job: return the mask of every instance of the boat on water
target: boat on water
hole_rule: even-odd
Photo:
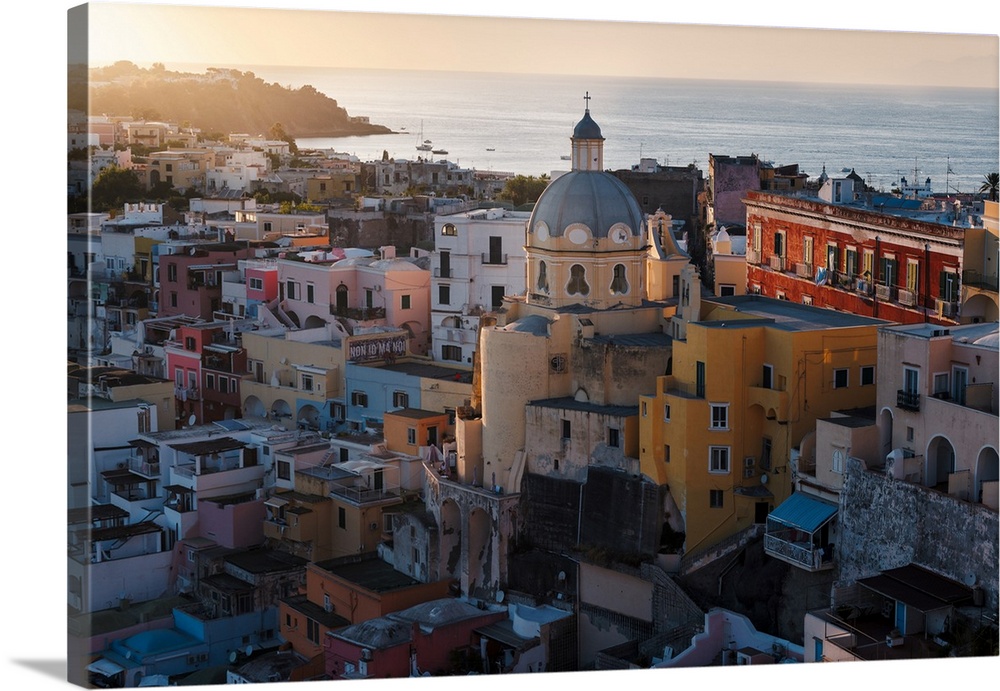
[[[423,140],[423,143],[418,143],[415,150],[422,151],[432,151],[432,144],[431,140]],[[421,120],[420,139],[424,138],[423,137],[423,123]],[[418,142],[420,141],[418,138]]]
[[[559,157],[562,160],[571,160],[571,156],[567,155],[563,155]]]
[[[491,152],[495,151],[495,148],[487,148],[486,151]]]
[[[449,151],[442,149],[435,149],[431,152],[436,155],[447,155]]]

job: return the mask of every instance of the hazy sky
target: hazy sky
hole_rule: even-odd
[[[498,10],[515,17],[444,16],[448,13],[468,12],[469,3],[423,2],[419,11],[441,15],[397,14],[390,10],[414,12],[406,3],[368,2],[364,3],[291,1],[296,10],[268,9],[262,2],[216,2],[196,6],[138,3],[90,3],[90,61],[93,66],[124,59],[146,66],[155,61],[171,64],[303,65],[400,69],[438,69],[668,77],[997,87],[999,58],[997,30],[981,12],[963,10],[964,0],[947,4],[948,13],[932,12],[928,28],[906,23],[908,17],[879,13],[878,3],[839,2],[837,16],[816,17],[802,11],[769,14],[757,3],[712,2],[712,12],[670,9],[669,17],[649,7],[640,12],[629,2],[606,3],[608,8],[587,6],[581,21],[572,3],[544,3],[544,15],[526,3],[508,2]],[[765,28],[738,25],[748,23],[836,28]],[[931,28],[984,32],[980,34],[930,33]],[[943,20],[954,15],[964,16],[957,29]],[[899,27],[905,31],[857,30],[858,26],[880,29]],[[315,10],[316,6],[340,10],[363,8],[365,12]],[[533,14],[564,19],[519,18]]]

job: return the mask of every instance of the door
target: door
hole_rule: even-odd
[[[905,634],[905,619],[906,621],[905,613],[906,607],[904,603],[900,601],[895,601],[895,617],[894,621],[895,627],[901,634]]]
[[[755,511],[754,524],[762,524],[766,523],[766,520],[769,513],[769,502],[755,502]]]
[[[336,306],[337,314],[342,315],[346,314],[348,307],[348,289],[344,284],[337,287],[336,296]]]
[[[432,426],[427,429],[428,439],[428,446],[436,446],[438,438],[438,429],[436,426]]]

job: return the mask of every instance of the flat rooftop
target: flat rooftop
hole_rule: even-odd
[[[712,312],[712,318],[696,323],[711,328],[742,328],[753,326],[768,325],[781,330],[790,331],[806,331],[871,326],[884,326],[892,323],[887,321],[840,311],[757,295],[743,295],[718,298],[707,298],[705,302],[723,306],[743,315],[750,315],[758,319],[742,317],[727,320],[725,311]]]
[[[395,569],[389,564],[377,557],[373,557],[354,562],[341,563],[337,560],[329,560],[316,563],[316,566],[340,578],[363,587],[370,591],[380,593],[420,585],[419,581]]]

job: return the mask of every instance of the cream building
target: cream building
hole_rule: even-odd
[[[572,170],[552,181],[539,198],[528,221],[525,245],[527,291],[520,296],[507,296],[481,326],[471,405],[460,410],[456,421],[457,455],[455,472],[444,477],[428,468],[427,507],[440,529],[440,577],[458,578],[465,593],[490,594],[507,583],[507,555],[518,531],[518,495],[526,472],[584,485],[589,467],[637,471],[638,396],[652,391],[657,377],[670,370],[671,340],[666,331],[675,309],[680,270],[690,261],[672,237],[670,216],[660,213],[647,220],[628,187],[603,169],[603,135],[587,109],[571,136]]]

